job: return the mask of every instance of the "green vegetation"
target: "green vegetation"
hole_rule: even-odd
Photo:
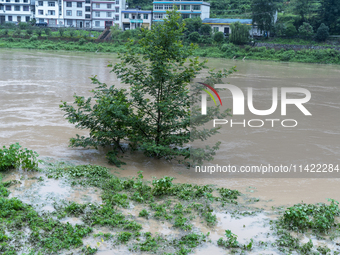
[[[16,143],[11,145],[7,149],[6,146],[3,146],[3,149],[0,149],[0,171],[5,171],[7,170],[21,167],[22,169],[29,170],[36,170],[38,166],[38,162],[37,158],[39,155],[34,151],[26,149],[28,148],[23,149],[21,148],[23,147],[18,144],[20,143]]]
[[[96,103],[92,103],[91,98],[86,99],[81,96],[74,95],[74,106],[64,102],[59,106],[65,113],[66,119],[78,128],[90,130],[89,137],[79,136],[71,138],[70,145],[76,147],[98,146],[114,147],[106,155],[110,163],[120,166],[122,162],[118,159],[118,153],[126,150],[121,145],[122,140],[129,141],[129,147],[133,150],[141,150],[147,157],[164,158],[170,161],[174,159],[188,166],[202,163],[203,160],[211,160],[220,143],[216,143],[213,147],[195,148],[186,146],[189,142],[199,139],[204,142],[212,135],[217,133],[218,128],[206,129],[202,130],[198,128],[214,118],[227,117],[229,110],[220,113],[219,108],[209,107],[209,114],[202,118],[200,111],[197,107],[190,110],[191,103],[198,102],[201,90],[197,89],[194,95],[190,95],[188,86],[200,71],[204,68],[205,61],[201,62],[197,58],[188,59],[197,47],[191,44],[184,47],[180,39],[185,29],[185,23],[178,23],[180,16],[174,9],[163,23],[155,27],[151,31],[142,29],[139,43],[138,54],[133,46],[135,41],[128,41],[127,46],[127,52],[118,56],[121,62],[114,65],[112,70],[123,83],[129,84],[130,92],[100,83],[94,76],[92,82],[99,85],[93,92]],[[166,186],[172,181],[165,178],[160,183],[154,182],[156,195],[165,194],[170,187]],[[221,79],[229,75],[231,71],[224,70],[217,73],[210,71],[209,84],[213,85]],[[189,61],[189,65],[184,64]]]
[[[335,221],[335,216],[340,216],[340,211],[338,207],[338,202],[331,200],[331,205],[322,204],[318,205],[306,204],[298,204],[291,207],[286,210],[283,216],[283,223],[286,228],[296,231],[304,231],[310,229],[316,232],[324,233],[329,231],[331,228],[336,226]]]
[[[249,32],[250,28],[246,25],[240,23],[240,22],[236,22],[230,25],[230,27],[232,32],[229,37],[229,41],[234,44],[238,45],[242,45],[247,43],[248,41],[249,43]]]
[[[210,185],[194,185],[186,183],[180,184],[173,183],[174,177],[155,178],[151,181],[145,181],[141,172],[134,178],[119,178],[111,174],[109,169],[105,167],[92,165],[71,165],[61,162],[57,164],[42,162],[46,167],[38,170],[49,178],[62,180],[75,188],[80,187],[92,187],[101,192],[102,204],[88,203],[81,204],[73,201],[55,200],[53,212],[36,211],[33,205],[28,205],[16,198],[8,198],[10,193],[8,188],[21,182],[17,180],[6,182],[0,181],[0,251],[4,254],[18,254],[24,251],[28,254],[55,254],[66,250],[83,254],[95,254],[100,248],[102,243],[113,245],[126,245],[131,252],[141,252],[163,254],[189,254],[197,247],[206,242],[211,242],[209,232],[205,234],[198,231],[195,225],[195,219],[199,219],[208,228],[213,228],[217,223],[216,211],[225,212],[238,217],[254,217],[258,211],[245,205],[239,205],[239,196],[243,195],[238,191],[225,188],[217,188]],[[340,235],[338,230],[339,226],[336,219],[340,213],[337,202],[331,199],[329,204],[298,204],[286,209],[282,208],[282,216],[271,226],[276,232],[267,234],[275,236],[275,242],[271,243],[251,239],[242,244],[231,230],[225,230],[225,237],[213,242],[225,249],[230,249],[231,253],[244,253],[248,251],[260,252],[271,247],[276,248],[284,254],[290,254],[294,252],[300,254],[330,254],[330,248],[324,245],[314,245],[311,239],[306,243],[301,243],[301,238],[293,237],[291,231],[302,232],[319,238],[332,240]],[[143,224],[150,219],[154,219],[162,223],[166,222],[179,231],[180,235],[165,237],[158,233],[143,232]],[[91,235],[98,240],[96,247],[91,247],[82,242]],[[129,208],[133,203],[139,212],[135,217],[125,212],[125,208]],[[67,217],[78,217],[82,223],[73,225],[69,223],[63,223]],[[94,229],[100,229],[101,225],[107,227],[111,232],[91,234]],[[242,199],[251,203],[257,199]],[[41,176],[38,181],[45,181]]]

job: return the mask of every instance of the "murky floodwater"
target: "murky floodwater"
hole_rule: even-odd
[[[301,87],[310,90],[313,99],[305,106],[314,116],[304,116],[292,106],[288,106],[286,119],[296,119],[300,124],[295,128],[271,127],[255,128],[244,127],[232,128],[223,125],[220,136],[207,142],[212,144],[218,140],[222,141],[221,149],[217,154],[214,164],[235,166],[268,164],[277,165],[302,165],[315,163],[330,164],[340,164],[340,121],[339,117],[340,103],[340,66],[291,63],[283,63],[252,61],[239,61],[215,59],[209,59],[208,66],[212,68],[229,68],[236,65],[239,71],[231,76],[228,81],[242,89],[245,94],[245,87],[254,87],[255,108],[268,109],[271,105],[271,87]],[[82,149],[68,148],[68,140],[77,133],[86,135],[86,132],[77,130],[63,118],[63,113],[58,106],[61,100],[71,102],[73,94],[88,96],[94,87],[88,77],[96,74],[101,82],[123,86],[106,67],[109,61],[118,62],[115,54],[52,52],[0,49],[0,137],[1,145],[7,145],[18,142],[25,147],[35,150],[43,157],[48,157],[81,163],[89,163],[106,165],[104,154],[92,149]],[[219,178],[206,178],[206,174],[199,174],[175,164],[160,160],[146,158],[142,155],[131,155],[127,154],[123,157],[127,165],[122,168],[112,170],[119,176],[127,176],[136,175],[137,171],[142,170],[146,178],[168,175],[176,177],[176,181],[203,184],[207,183],[237,189],[244,193],[248,193],[248,187],[256,187],[253,196],[260,198],[259,206],[288,205],[303,201],[309,203],[326,202],[326,198],[340,199],[340,179],[278,178],[228,178],[216,175]],[[223,91],[222,99],[226,106],[232,107],[231,95]],[[274,114],[272,118],[283,119],[279,114]],[[248,114],[245,118],[260,119]],[[201,77],[206,76],[203,71]],[[234,120],[244,119],[238,117]]]

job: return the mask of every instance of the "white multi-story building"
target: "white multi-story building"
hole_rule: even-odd
[[[31,0],[1,0],[0,3],[0,24],[7,22],[27,22],[31,20],[32,18],[32,11],[33,7],[31,4]]]
[[[181,14],[183,19],[190,18],[196,18],[198,17],[202,19],[209,18],[210,16],[210,3],[199,1],[197,1],[179,0],[175,1],[155,0],[153,3],[153,14],[154,12],[153,19],[156,21],[162,20],[166,15],[166,11],[172,11],[175,5],[176,7]]]
[[[122,29],[125,30],[139,28],[137,27],[142,27],[151,29],[152,17],[152,11],[146,11],[139,9],[126,9],[121,11]]]
[[[86,27],[90,28],[91,26],[91,0],[63,0],[64,4],[63,5],[63,13],[65,21],[65,26],[68,27],[77,27],[81,28]]]
[[[46,22],[49,26],[64,26],[63,9],[63,7],[62,0],[36,0],[35,3],[35,14],[36,22],[38,23],[42,23]]]
[[[122,27],[121,14],[122,9],[125,9],[125,0],[92,0],[91,4],[92,6],[92,28],[103,28],[110,27],[114,25],[119,25],[117,26]]]

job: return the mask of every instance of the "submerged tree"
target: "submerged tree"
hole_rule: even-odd
[[[185,28],[185,23],[179,23],[180,16],[175,10],[169,13],[163,24],[154,26],[152,30],[142,30],[138,48],[134,46],[134,41],[130,40],[127,44],[127,52],[119,56],[121,62],[114,65],[112,70],[123,83],[131,85],[129,94],[126,90],[108,86],[99,82],[96,77],[92,78],[93,82],[100,85],[93,91],[95,104],[92,99],[74,95],[76,108],[64,102],[60,106],[66,113],[66,118],[78,128],[90,130],[90,137],[77,137],[71,139],[71,146],[113,146],[113,150],[107,154],[109,161],[118,165],[122,163],[116,158],[117,152],[126,150],[120,145],[122,140],[126,140],[132,150],[137,149],[142,151],[148,156],[159,158],[176,159],[185,164],[200,163],[204,160],[210,160],[218,148],[219,142],[212,147],[194,148],[187,145],[195,139],[205,140],[217,132],[217,128],[207,129],[197,128],[214,118],[223,118],[228,114],[228,110],[220,113],[219,108],[209,106],[207,115],[201,116],[199,107],[191,107],[191,104],[199,100],[200,90],[194,90],[194,93],[190,93],[189,86],[199,71],[204,68],[205,61],[201,62],[196,58],[191,58],[187,61],[197,46],[192,44],[185,48],[180,39]],[[210,77],[206,82],[212,85],[232,72],[225,70],[215,73],[210,71]]]

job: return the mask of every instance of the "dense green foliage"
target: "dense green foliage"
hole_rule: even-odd
[[[319,41],[325,41],[329,36],[329,29],[323,22],[318,29],[316,35],[316,40]]]
[[[323,233],[328,232],[331,228],[336,226],[335,221],[335,216],[340,216],[340,211],[338,207],[338,202],[331,200],[331,205],[322,204],[318,205],[306,204],[298,204],[291,207],[286,210],[283,216],[282,220],[284,225],[289,229],[297,231],[304,231],[310,229]]]
[[[244,24],[241,24],[240,22],[236,22],[230,25],[231,31],[231,33],[229,37],[229,41],[234,44],[241,45],[246,44],[249,40],[249,33],[250,27]]]
[[[36,170],[38,166],[38,162],[37,158],[39,155],[34,151],[26,149],[28,148],[23,149],[21,148],[23,147],[18,144],[20,143],[16,143],[11,145],[7,149],[6,146],[3,146],[3,149],[0,149],[0,171],[4,171],[20,167],[23,169],[30,170]]]
[[[251,10],[252,12],[252,19],[253,25],[256,24],[258,28],[262,31],[271,31],[274,25],[274,14],[275,16],[277,10],[276,1],[274,0],[252,0]]]
[[[108,146],[113,145],[114,149],[107,154],[110,162],[117,165],[121,163],[115,157],[118,151],[125,152],[119,143],[123,140],[128,141],[131,149],[137,149],[143,151],[145,155],[158,158],[175,159],[187,165],[200,163],[204,160],[211,160],[220,143],[218,143],[212,147],[199,148],[185,147],[189,142],[199,138],[202,142],[217,132],[216,128],[200,130],[197,127],[206,123],[216,116],[227,116],[227,111],[220,113],[218,109],[210,110],[209,117],[202,118],[198,109],[190,110],[191,103],[195,103],[198,99],[200,91],[199,89],[193,98],[190,94],[188,86],[200,70],[204,68],[205,62],[199,62],[198,57],[190,59],[189,66],[185,64],[194,51],[196,46],[191,44],[185,48],[180,40],[185,29],[185,23],[178,23],[180,15],[174,10],[165,21],[151,30],[142,30],[138,53],[137,55],[133,40],[127,43],[127,52],[119,56],[121,62],[114,65],[112,70],[123,83],[130,85],[130,94],[125,90],[99,83],[96,78],[92,79],[94,83],[100,85],[93,91],[96,102],[93,106],[90,98],[86,99],[75,95],[75,107],[64,102],[60,106],[62,110],[66,112],[66,118],[78,128],[91,130],[89,137],[77,137],[71,139],[71,146]],[[217,73],[211,73],[210,81],[211,85],[218,79],[225,77],[231,72],[224,71]]]

